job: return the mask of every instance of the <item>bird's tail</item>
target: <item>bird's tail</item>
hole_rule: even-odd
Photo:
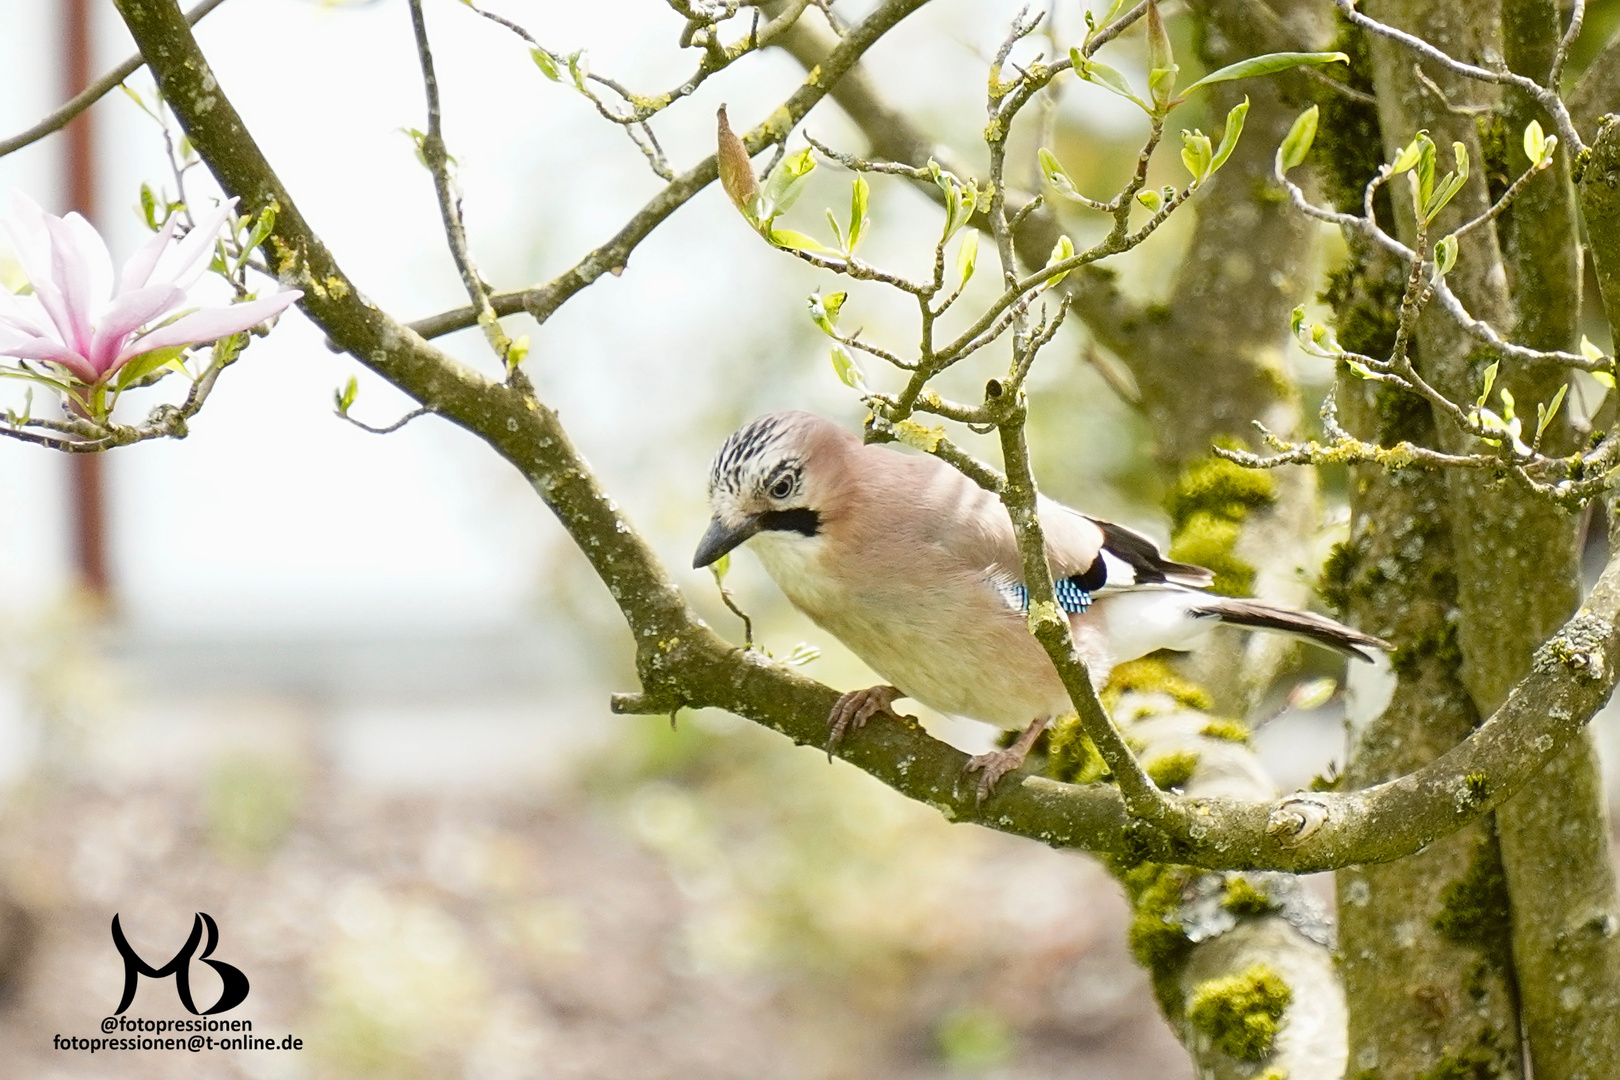
[[[1258,600],[1210,596],[1194,609],[1192,614],[1218,618],[1228,624],[1295,635],[1361,660],[1370,662],[1374,659],[1367,649],[1389,651],[1392,647],[1389,643],[1318,614],[1271,605]]]

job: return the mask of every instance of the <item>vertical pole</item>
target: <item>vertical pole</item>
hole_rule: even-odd
[[[104,494],[103,461],[101,454],[76,454],[69,457],[71,481],[70,516],[76,572],[80,586],[103,608],[111,601],[111,585],[106,542],[107,529]],[[66,129],[65,191],[69,208],[95,223],[97,170],[93,121],[94,110],[86,110],[70,122]],[[61,0],[64,86],[65,99],[80,93],[90,83],[93,54],[90,0]]]

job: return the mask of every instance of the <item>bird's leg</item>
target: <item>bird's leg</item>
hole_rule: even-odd
[[[830,762],[834,751],[848,733],[859,729],[874,715],[880,712],[888,712],[893,702],[904,695],[896,687],[889,685],[880,685],[845,693],[839,698],[829,716],[830,736],[827,745],[828,758]]]
[[[977,800],[980,804],[990,795],[1001,777],[1021,767],[1047,723],[1047,718],[1043,717],[1036,720],[1023,732],[1011,747],[973,756],[965,766],[964,772],[977,772],[981,773],[978,784]]]

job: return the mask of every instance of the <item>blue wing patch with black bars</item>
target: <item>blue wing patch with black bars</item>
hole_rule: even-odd
[[[1066,612],[1072,614],[1085,613],[1092,603],[1092,595],[1069,577],[1055,581],[1055,597],[1060,607]],[[1007,586],[1009,598],[1018,610],[1027,611],[1029,602],[1028,589],[1020,583]]]

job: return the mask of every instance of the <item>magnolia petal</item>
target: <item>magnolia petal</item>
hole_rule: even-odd
[[[10,294],[0,287],[0,326],[8,327],[27,337],[49,336],[50,318],[36,296],[19,296]]]
[[[222,308],[202,309],[183,316],[174,322],[156,329],[126,345],[119,355],[116,366],[137,355],[162,347],[205,343],[248,329],[279,313],[303,295],[300,290],[288,290],[266,298]]]
[[[106,371],[118,362],[125,340],[131,333],[171,312],[183,302],[186,294],[183,289],[171,284],[156,284],[125,293],[116,299],[103,314],[96,329],[88,359],[101,371]]]
[[[79,257],[83,260],[88,272],[89,284],[87,312],[92,322],[113,296],[114,270],[112,258],[105,241],[93,225],[77,212],[71,212],[61,219]]]
[[[201,218],[196,225],[179,243],[172,246],[163,253],[148,281],[171,282],[188,290],[208,268],[210,256],[223,224],[233,211],[238,199],[232,198],[205,217]]]
[[[11,194],[9,213],[0,220],[0,230],[4,231],[26,276],[32,283],[48,276],[50,269],[50,238],[45,226],[45,212],[26,195],[19,190]]]
[[[126,262],[122,270],[119,292],[128,292],[144,287],[150,283],[153,271],[162,255],[171,243],[179,221],[178,212],[171,214],[157,233]]]
[[[47,216],[46,223],[52,242],[52,267],[50,279],[60,291],[61,302],[67,325],[58,320],[58,328],[62,330],[64,343],[82,355],[88,353],[92,333],[91,310],[91,273],[88,261],[78,249],[73,237],[63,219]]]
[[[72,335],[72,325],[61,291],[55,284],[52,274],[52,244],[47,224],[48,215],[22,191],[14,191],[10,200],[10,211],[0,222],[34,291],[34,296],[64,341]]]
[[[93,383],[101,376],[86,358],[67,348],[61,342],[49,337],[37,337],[0,349],[0,354],[17,358],[56,362],[65,367],[85,383]]]

